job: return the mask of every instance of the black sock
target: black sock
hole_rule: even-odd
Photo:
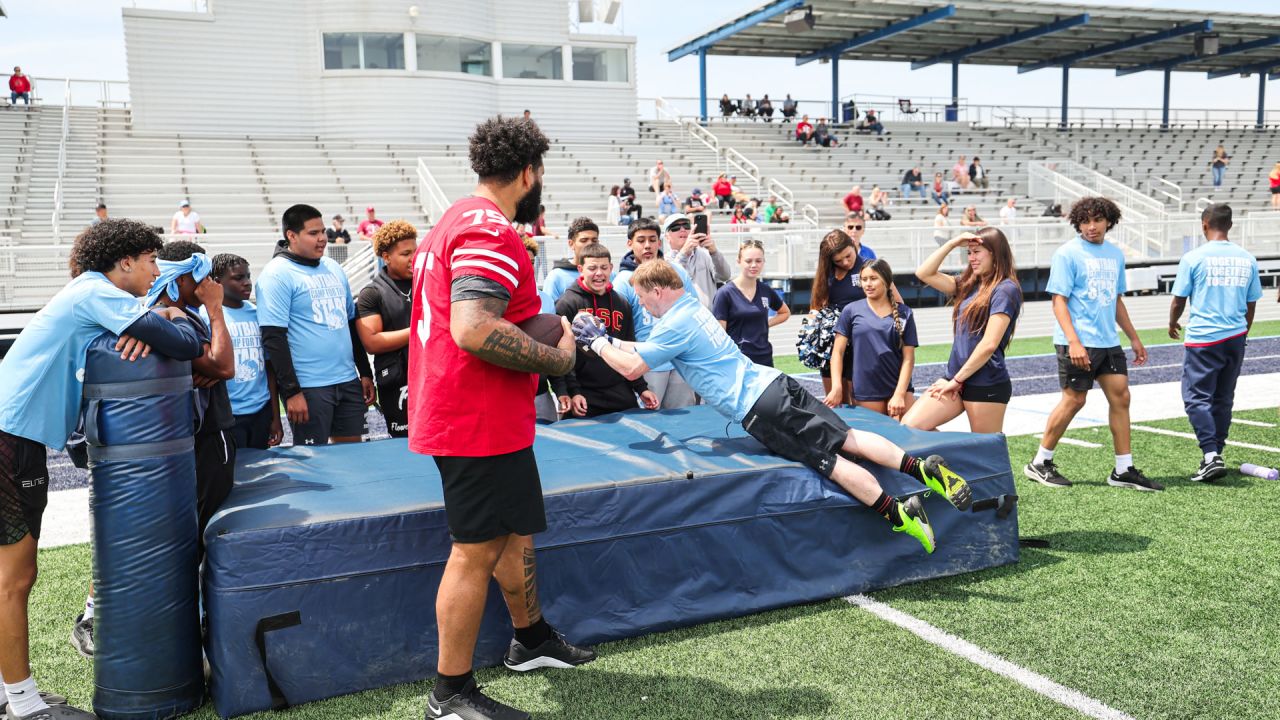
[[[552,634],[552,628],[541,616],[538,621],[526,628],[515,628],[515,639],[527,649],[532,649],[536,648],[551,638]]]
[[[923,475],[922,461],[919,459],[904,453],[903,458],[900,464],[900,471],[905,474],[917,479],[921,483],[925,482]]]
[[[433,691],[433,694],[437,701],[444,701],[460,693],[473,678],[473,673],[469,670],[467,673],[455,676],[442,674],[438,674]]]
[[[873,505],[873,509],[884,517],[897,527],[902,522],[898,511],[898,504],[896,500],[893,496],[887,494],[882,491],[879,497]]]

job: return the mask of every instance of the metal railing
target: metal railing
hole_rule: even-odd
[[[725,147],[723,151],[723,158],[727,166],[736,170],[751,180],[754,186],[753,196],[759,196],[762,185],[762,177],[759,167],[735,149]]]
[[[678,124],[683,123],[683,118],[677,109],[661,96],[654,99],[654,107],[657,119],[666,119]]]
[[[425,157],[418,157],[417,170],[419,182],[419,194],[422,212],[427,216],[429,223],[433,224],[438,221],[450,205],[449,200],[427,166]]]
[[[342,247],[347,248],[347,259],[341,264],[348,281],[352,295],[358,294],[372,279],[378,268],[377,258],[373,250],[372,243],[360,241]]]
[[[1137,222],[1125,222],[1113,232],[1112,238],[1117,244],[1128,248],[1138,256],[1144,257],[1160,246],[1163,238],[1135,228],[1149,228],[1148,222],[1168,220],[1167,214],[1158,202],[1071,160],[1028,161],[1028,194],[1035,198],[1068,205],[1081,198],[1100,194],[1108,196],[1119,205],[1124,216]]]
[[[719,160],[722,154],[720,143],[717,137],[695,122],[687,119],[683,121],[684,131],[689,139],[698,141],[702,143],[716,154]]]
[[[57,165],[57,171],[54,189],[54,198],[51,222],[54,241],[59,244],[61,240],[60,228],[62,211],[64,206],[64,185],[67,157],[67,147],[70,125],[69,120],[71,93],[69,80],[65,82],[64,98]]]
[[[1182,211],[1185,203],[1181,186],[1162,177],[1152,175],[1148,177],[1147,186],[1149,193],[1156,196],[1163,196],[1167,201],[1176,205],[1178,213]]]
[[[32,84],[31,94],[33,103],[44,102],[49,99],[39,95],[40,88],[47,85],[51,87],[70,86],[69,104],[76,106],[115,107],[127,108],[130,103],[129,85],[127,81],[99,80],[76,78],[33,76],[28,76]],[[6,83],[11,74],[0,74]]]

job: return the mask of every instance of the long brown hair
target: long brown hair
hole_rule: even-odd
[[[1018,285],[1015,265],[1011,248],[1006,237],[1001,230],[993,227],[983,227],[975,233],[982,239],[982,245],[992,254],[993,266],[990,276],[982,277],[969,265],[956,281],[956,294],[953,298],[953,327],[958,328],[961,320],[960,305],[963,300],[972,295],[973,299],[964,311],[963,320],[970,333],[982,334],[985,330],[989,315],[992,294],[998,284],[1007,279],[1013,281],[1021,298],[1021,289]],[[1007,341],[1002,341],[1001,350],[1007,346]],[[1011,332],[1007,338],[1013,338]]]
[[[827,277],[834,272],[834,257],[846,248],[854,248],[853,239],[841,229],[836,229],[828,233],[822,240],[819,247],[819,256],[812,289],[810,308],[817,309],[826,307],[828,302],[829,289]]]
[[[904,345],[903,334],[903,327],[897,303],[893,297],[893,273],[890,265],[881,257],[868,262],[862,267],[863,271],[870,269],[878,275],[885,287],[886,299],[890,303],[894,326],[897,336],[897,349],[901,351]]]

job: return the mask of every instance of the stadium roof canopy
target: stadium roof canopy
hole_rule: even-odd
[[[706,30],[668,50],[669,60],[699,54],[705,72],[705,55],[794,58],[797,64],[838,59],[909,62],[914,70],[942,63],[953,65],[953,102],[958,96],[957,68],[961,64],[1013,66],[1021,73],[1059,67],[1064,73],[1064,119],[1066,74],[1070,68],[1111,69],[1122,75],[1146,71],[1164,71],[1166,83],[1170,72],[1206,72],[1210,78],[1260,73],[1260,94],[1267,78],[1280,76],[1280,15],[1268,15],[1092,5],[1028,0],[769,0]],[[1196,54],[1196,37],[1210,32],[1218,35],[1218,52]],[[792,23],[798,30],[788,29],[787,15],[811,7],[813,27]],[[832,63],[833,83],[838,79],[838,63]]]

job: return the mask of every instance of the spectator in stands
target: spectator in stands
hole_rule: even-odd
[[[712,313],[745,356],[757,364],[773,367],[773,349],[768,336],[769,329],[790,319],[790,309],[773,288],[760,277],[764,268],[764,250],[761,241],[749,238],[738,247],[739,274],[730,282],[725,284],[716,291],[711,306]]]
[[[930,195],[934,202],[939,205],[946,205],[950,203],[951,199],[950,193],[944,180],[942,172],[936,172],[930,190]]]
[[[927,198],[926,190],[921,171],[919,167],[915,166],[905,173],[901,185],[901,192],[904,199],[909,198],[912,192],[916,192],[921,199]]]
[[[820,118],[818,123],[813,132],[813,139],[816,144],[825,147],[839,146],[839,140],[833,135],[831,135],[826,118]]]
[[[818,260],[811,295],[811,314],[829,308],[837,317],[847,304],[866,298],[861,286],[859,273],[864,264],[876,258],[875,252],[859,243],[865,228],[864,222],[860,217],[852,216],[846,218],[843,230],[834,230],[828,233],[820,243]],[[831,389],[830,365],[826,365],[820,371],[823,378],[824,393],[829,393]],[[847,356],[844,366],[846,385],[851,388],[852,360]],[[847,392],[843,404],[850,403]]]
[[[547,228],[545,215],[546,211],[545,205],[539,205],[539,212],[538,217],[530,226],[530,235],[535,238],[540,237],[547,237],[558,238],[557,234],[550,232]]]
[[[884,127],[879,118],[874,110],[867,109],[864,120],[859,124],[862,129],[874,132],[878,135],[883,135],[884,131]]]
[[[531,112],[528,108],[523,111],[522,119],[527,120],[531,120]]]
[[[190,202],[184,199],[179,203],[179,210],[175,212],[171,219],[170,235],[196,234],[201,232],[200,215],[192,210]]]
[[[356,327],[364,351],[373,356],[373,367],[379,407],[385,419],[388,434],[395,438],[408,437],[408,348],[413,300],[412,293],[412,266],[418,243],[418,234],[413,225],[405,220],[392,220],[374,232],[373,251],[384,263],[370,284],[360,291],[356,304]]]
[[[766,204],[761,212],[761,219],[763,223],[770,224],[782,224],[790,222],[784,208],[780,204],[777,196],[771,194],[768,204]]]
[[[1017,218],[1016,197],[1009,197],[1006,202],[1006,206],[1002,207],[999,213],[1000,223],[1003,226],[1011,225],[1015,223]]]
[[[672,187],[668,184],[660,197],[658,205],[658,214],[660,220],[668,216],[678,213],[680,207],[679,200],[676,196]]]
[[[1274,209],[1280,209],[1280,160],[1274,166],[1268,177],[1269,181],[1271,197],[1271,207]]]
[[[866,295],[865,299],[846,305],[837,321],[831,359],[832,388],[823,402],[830,407],[838,407],[848,395],[843,389],[844,359],[850,357],[853,364],[853,401],[857,405],[899,420],[915,401],[911,381],[914,364],[914,352],[919,343],[914,319],[910,309],[895,295],[892,269],[884,259],[875,259],[865,264],[860,271],[861,285]]]
[[[655,199],[655,205],[661,201],[661,196],[667,187],[671,182],[671,176],[668,170],[666,169],[662,160],[658,160],[654,167],[650,168],[648,172],[649,190],[654,193]]]
[[[211,277],[221,285],[223,296],[223,312],[235,355],[235,375],[226,384],[234,420],[231,432],[236,448],[264,449],[278,445],[283,437],[279,402],[275,379],[261,342],[261,334],[256,305],[249,300],[253,287],[248,260],[236,255],[223,253],[213,257]]]
[[[581,263],[578,255],[585,246],[598,242],[600,233],[597,225],[590,217],[579,217],[572,221],[568,228],[568,254],[563,258],[554,262],[543,281],[542,295],[553,308],[565,291],[579,279],[580,273],[578,267]]]
[[[1220,143],[1213,152],[1213,156],[1210,162],[1214,188],[1221,187],[1224,177],[1226,169],[1231,159],[1223,144]]]
[[[634,188],[631,184],[630,178],[624,178],[622,187],[619,192],[619,197],[622,208],[622,215],[629,216],[636,220],[643,215],[642,208],[636,201],[636,192]]]
[[[734,203],[732,185],[727,178],[726,173],[720,173],[712,185],[712,191],[716,199],[718,209],[723,210],[727,208],[731,209]]]
[[[99,202],[95,209],[95,217],[90,221],[89,226],[92,227],[108,219],[108,210],[105,203]]]
[[[285,211],[282,221],[283,238],[277,242],[275,253],[260,275],[257,290],[259,320],[266,349],[276,375],[279,393],[283,397],[295,445],[322,445],[332,442],[359,442],[364,429],[366,408],[374,401],[373,375],[356,326],[356,310],[345,272],[336,261],[324,256],[327,240],[321,212],[310,205],[296,204]]]
[[[344,217],[340,214],[335,214],[331,219],[331,227],[327,228],[326,233],[327,242],[333,244],[348,244],[352,241],[349,232],[343,227],[344,223]]]
[[[976,228],[985,226],[986,222],[977,213],[976,206],[970,205],[964,209],[960,223],[964,227],[971,227]]]
[[[798,111],[798,102],[792,99],[788,92],[784,100],[782,112],[783,118],[783,122],[787,122],[793,120]]]
[[[968,176],[973,186],[985,189],[989,189],[989,181],[985,169],[981,164],[980,158],[975,156],[970,164],[968,168]]]
[[[881,189],[879,185],[874,185],[867,199],[867,209],[866,216],[870,219],[881,221],[886,221],[891,219],[891,215],[887,212],[886,207],[889,201],[887,192]]]
[[[756,117],[758,109],[756,101],[752,99],[751,95],[748,93],[742,103],[740,111],[743,117],[754,119]]]
[[[771,122],[774,111],[771,101],[767,93],[765,94],[760,101],[758,108],[759,114],[763,117],[766,122]]]
[[[719,102],[720,111],[726,120],[738,112],[738,108],[737,103],[730,99],[726,92],[722,97]]]
[[[686,199],[681,210],[685,214],[690,215],[705,212],[706,201],[699,188],[694,188],[691,192],[690,196]]]
[[[23,101],[28,109],[31,103],[31,94],[32,86],[29,77],[24,74],[19,66],[15,66],[12,74],[9,80],[10,98],[11,100],[10,109],[16,106],[19,99]]]
[[[368,206],[366,209],[366,218],[359,223],[357,228],[358,234],[365,241],[372,242],[373,236],[379,228],[383,225],[383,221],[379,220],[376,216],[376,211],[374,206]]]
[[[949,236],[949,222],[948,218],[949,214],[949,204],[944,204],[939,206],[933,222],[934,232],[933,236],[935,243],[940,246],[946,243]]]
[[[699,300],[709,308],[718,286],[729,280],[733,271],[728,260],[719,250],[709,233],[692,233],[692,220],[681,213],[666,217],[663,228],[668,248],[667,259],[684,269],[698,292]]]
[[[810,141],[814,139],[814,126],[809,122],[809,117],[806,113],[796,125],[795,136],[802,146],[807,145]]]
[[[607,225],[616,225],[621,224],[622,213],[621,212],[621,203],[619,198],[620,186],[615,185],[611,187],[607,200],[606,221]]]
[[[968,189],[970,185],[970,179],[968,166],[965,162],[966,156],[961,154],[952,169],[952,181],[956,183],[960,189]]]
[[[581,417],[592,417],[637,408],[637,395],[646,409],[658,409],[659,403],[657,395],[649,389],[643,377],[628,381],[593,353],[579,352],[576,356],[574,368],[566,375],[551,379],[563,413]],[[581,313],[588,313],[604,324],[608,336],[622,341],[635,342],[634,319],[630,305],[612,286],[610,279],[613,267],[609,250],[598,242],[582,246],[579,252],[579,277],[556,302],[556,312],[571,321]]]
[[[860,213],[863,211],[864,201],[861,191],[861,185],[854,185],[849,193],[843,198],[842,203],[846,212],[853,213]]]

